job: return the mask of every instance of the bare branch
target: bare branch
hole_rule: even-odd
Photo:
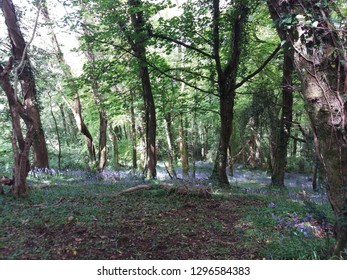
[[[281,45],[279,44],[275,50],[272,53],[264,62],[258,69],[246,77],[240,82],[235,85],[235,89],[239,88],[240,87],[245,83],[251,79],[263,70],[267,65],[276,55],[280,50],[281,49]]]
[[[149,36],[152,37],[161,39],[169,41],[185,47],[188,49],[194,50],[194,51],[203,55],[211,59],[215,58],[210,54],[192,45],[190,45],[176,39],[175,39],[163,34],[155,34],[151,32],[149,32]]]
[[[31,38],[30,39],[26,44],[24,49],[23,52],[20,63],[19,64],[14,70],[14,90],[16,96],[18,93],[18,89],[19,71],[20,70],[23,68],[25,59],[27,56],[27,50],[30,45],[32,42],[35,36],[39,17],[42,6],[40,1],[38,9],[36,16],[35,22]]]

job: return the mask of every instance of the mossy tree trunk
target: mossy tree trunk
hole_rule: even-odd
[[[285,40],[295,50],[294,57],[294,63],[302,83],[302,93],[315,138],[316,151],[322,163],[326,176],[328,197],[336,218],[336,244],[333,253],[335,257],[346,257],[347,239],[347,129],[346,121],[347,117],[347,65],[346,61],[347,57],[345,47],[342,45],[345,39],[346,31],[336,30],[330,17],[331,13],[329,3],[317,0],[309,1],[290,1],[268,0],[268,5],[272,18],[277,25],[277,29],[281,40]],[[313,24],[307,24],[309,19]]]
[[[134,37],[127,35],[128,41],[138,61],[139,75],[141,81],[145,112],[146,140],[146,160],[147,178],[156,178],[157,153],[156,150],[156,130],[157,126],[156,119],[156,114],[154,98],[151,85],[149,70],[146,62],[147,50],[146,52],[145,42],[147,37],[147,33],[145,29],[145,20],[144,13],[142,9],[142,2],[139,0],[128,0],[129,10],[129,14],[134,32]],[[119,23],[122,30],[124,28],[123,23]],[[128,35],[127,31],[124,32]]]
[[[221,123],[219,142],[215,166],[211,177],[217,179],[220,185],[229,185],[229,183],[226,171],[228,155],[228,149],[232,132],[232,128],[234,104],[236,85],[236,79],[240,58],[242,41],[242,37],[248,12],[248,8],[242,4],[237,5],[236,10],[237,8],[238,15],[234,17],[232,22],[230,56],[225,66],[222,65],[220,50],[221,45],[220,38],[220,25],[221,17],[219,0],[213,0],[213,52],[216,68],[218,80],[219,105],[220,119],[220,125]]]
[[[285,45],[284,50],[284,54],[282,76],[282,107],[281,118],[279,122],[280,125],[278,131],[276,139],[276,145],[274,149],[273,166],[272,170],[271,183],[273,186],[284,187],[284,183],[285,171],[287,163],[287,152],[293,115],[293,83],[292,74],[294,70],[293,50]]]
[[[30,169],[29,158],[30,146],[31,148],[34,127],[26,109],[28,109],[19,102],[18,96],[11,83],[9,76],[13,66],[13,61],[11,58],[5,68],[0,64],[0,76],[1,86],[5,93],[6,94],[10,110],[13,134],[12,139],[12,143],[14,158],[14,175],[13,173],[14,183],[12,193],[14,197],[27,197],[27,190],[26,179]],[[24,121],[26,132],[22,130],[21,119]],[[26,135],[24,138],[24,132]]]
[[[12,49],[12,53],[15,65],[19,64],[23,59],[23,66],[18,71],[17,79],[20,81],[23,102],[26,108],[26,112],[32,121],[33,129],[33,135],[32,135],[34,155],[34,160],[33,165],[38,168],[49,168],[47,147],[41,121],[37,97],[35,80],[30,61],[26,51],[27,45],[24,39],[23,35],[19,26],[15,8],[11,0],[2,0],[1,6],[8,31]],[[15,81],[15,87],[17,86]]]

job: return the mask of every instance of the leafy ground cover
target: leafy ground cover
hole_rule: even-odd
[[[328,259],[333,242],[331,233],[333,220],[329,206],[323,203],[318,204],[299,193],[298,197],[292,193],[281,193],[263,186],[263,192],[252,182],[247,186],[223,190],[214,189],[211,181],[203,180],[184,183],[191,185],[202,184],[213,188],[212,198],[183,195],[168,192],[159,187],[158,182],[151,182],[154,188],[118,195],[120,191],[143,182],[139,177],[108,175],[104,177],[83,172],[75,172],[67,174],[32,174],[30,195],[27,199],[15,200],[8,195],[0,196],[0,259],[265,259]],[[250,192],[254,186],[255,193]]]

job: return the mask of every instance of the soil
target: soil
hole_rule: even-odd
[[[28,231],[23,234],[27,237],[23,240],[22,252],[14,258],[19,259],[143,259],[258,259],[257,248],[248,248],[240,232],[243,225],[241,219],[245,207],[256,207],[263,205],[261,201],[250,199],[244,200],[238,196],[229,200],[209,199],[181,199],[183,203],[178,203],[176,207],[171,207],[160,209],[150,209],[140,208],[147,205],[137,200],[137,206],[122,214],[117,213],[117,206],[112,209],[100,203],[99,207],[105,207],[105,216],[94,218],[91,223],[79,222],[81,213],[76,212],[63,224],[55,225],[47,221],[43,224],[29,227]],[[128,201],[123,197],[110,197],[110,203],[121,207]],[[0,256],[5,259],[14,253],[10,246],[0,248]],[[12,235],[16,236],[18,234],[13,230]]]

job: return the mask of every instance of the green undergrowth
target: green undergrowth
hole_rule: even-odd
[[[121,184],[109,185],[65,180],[58,183],[51,182],[43,187],[31,188],[29,197],[24,199],[15,199],[8,195],[0,196],[0,259],[265,259],[327,259],[333,242],[330,237],[323,236],[317,237],[299,230],[292,221],[293,219],[315,221],[319,213],[330,224],[332,220],[330,209],[325,206],[307,206],[301,202],[295,202],[282,198],[272,198],[268,195],[254,194],[246,194],[233,189],[217,191],[209,198],[184,196],[173,193],[169,194],[155,182],[152,190],[144,190],[118,195],[124,188]]]
[[[334,221],[333,214],[329,205],[322,205],[304,201],[294,201],[281,197],[273,197],[264,195],[263,198],[268,205],[259,209],[250,209],[240,222],[239,227],[239,235],[241,233],[245,242],[244,246],[254,247],[258,247],[258,253],[264,259],[284,259],[289,260],[293,259],[306,260],[310,260],[329,259],[334,244],[333,233],[332,235]]]

